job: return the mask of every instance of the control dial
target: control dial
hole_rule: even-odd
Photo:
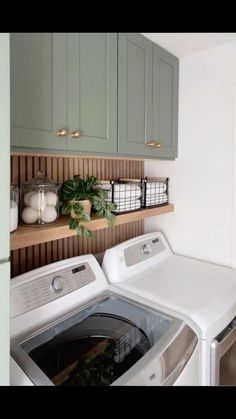
[[[63,280],[63,278],[58,276],[54,278],[53,279],[50,286],[51,290],[55,293],[59,293],[63,291],[64,287]]]
[[[141,252],[145,255],[149,255],[152,251],[152,246],[149,244],[144,244],[141,249]]]

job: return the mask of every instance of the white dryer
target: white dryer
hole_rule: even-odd
[[[27,273],[11,280],[11,385],[103,386],[110,385],[173,385],[181,378],[184,384],[192,383],[192,374],[197,381],[198,370],[198,338],[194,327],[184,320],[183,316],[177,316],[169,310],[162,310],[153,302],[147,303],[146,299],[109,284],[99,264],[93,255],[85,255],[54,263]]]
[[[236,384],[236,302],[236,270],[191,258],[173,254],[164,236],[159,231],[140,236],[122,243],[106,251],[103,260],[103,270],[110,283],[120,292],[130,292],[136,299],[139,295],[148,305],[148,301],[156,304],[159,309],[165,311],[170,310],[176,316],[184,319],[187,324],[196,331],[200,342],[199,361],[199,369],[200,375],[199,384],[205,385],[224,384]],[[192,374],[192,383],[193,385],[195,370]]]

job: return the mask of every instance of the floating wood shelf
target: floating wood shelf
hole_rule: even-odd
[[[68,217],[62,217],[58,224],[46,227],[37,227],[19,226],[17,230],[11,234],[11,250],[14,250],[43,243],[50,241],[61,239],[66,237],[70,237],[76,234],[76,230],[70,230],[68,226]],[[174,211],[174,204],[170,204],[160,207],[140,210],[134,212],[117,215],[114,225],[115,226],[144,219],[148,217],[159,215]],[[107,219],[94,216],[90,222],[83,223],[92,231],[95,231],[108,228]]]

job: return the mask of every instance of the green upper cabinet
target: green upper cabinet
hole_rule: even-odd
[[[179,65],[178,58],[156,45],[153,45],[153,125],[152,138],[154,142],[153,153],[156,157],[174,159],[178,153],[178,87],[179,75]],[[156,142],[159,147],[156,147]]]
[[[86,152],[115,153],[117,149],[117,34],[111,33],[80,33],[58,34],[15,33],[11,35],[11,135],[11,145],[17,147],[64,150],[72,150]]]
[[[153,149],[145,144],[152,138],[152,42],[141,35],[137,34],[127,34],[123,33],[119,35],[118,49],[119,53],[118,62],[119,62],[118,79],[118,152],[122,154],[127,154],[145,156],[152,156]]]
[[[177,156],[178,122],[178,59],[139,34],[125,34],[119,34],[119,61],[118,84],[119,88],[118,99],[118,151],[123,154],[138,155],[143,157],[148,156],[173,159]]]
[[[13,149],[22,148],[29,151],[44,151],[49,150],[95,154],[162,158],[173,159],[177,156],[178,124],[178,59],[140,34],[134,33],[57,33],[12,33],[11,39],[11,145]]]
[[[66,38],[65,34],[36,33],[13,33],[10,40],[11,86],[11,146],[21,147],[46,149],[65,150],[66,146],[66,137],[57,135],[57,131],[67,127],[66,114]]]
[[[70,132],[67,139],[68,150],[74,150],[86,152],[115,153],[117,150],[117,34],[113,33],[71,33],[67,35],[67,105],[68,125]]]

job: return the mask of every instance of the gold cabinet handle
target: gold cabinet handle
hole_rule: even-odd
[[[146,146],[150,146],[154,148],[160,148],[161,146],[162,145],[158,142],[153,141],[155,140],[151,140],[147,142],[146,145]]]
[[[147,142],[146,145],[147,146],[155,147],[155,142],[152,140],[151,140]]]
[[[63,129],[58,129],[57,132],[57,136],[62,137],[66,136],[68,134],[68,130],[65,128],[61,128]]]
[[[79,138],[81,134],[80,135],[80,131],[76,130],[71,132],[71,137],[74,138]]]

